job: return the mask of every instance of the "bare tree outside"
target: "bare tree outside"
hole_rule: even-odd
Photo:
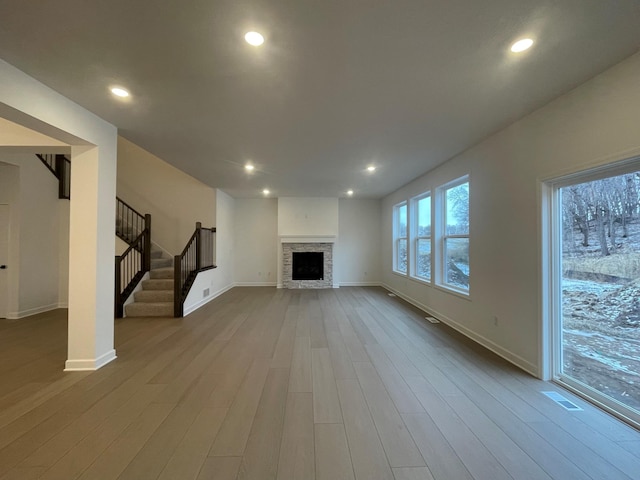
[[[462,290],[469,290],[469,183],[465,182],[446,190],[445,200],[446,204],[446,220],[445,253],[446,275],[445,282]]]
[[[640,172],[627,174],[561,188],[562,222],[562,287],[563,373],[640,412]]]

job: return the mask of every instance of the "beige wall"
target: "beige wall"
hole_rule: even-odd
[[[174,256],[180,253],[193,233],[197,220],[205,227],[214,226],[216,221],[216,197],[215,190],[172,166],[155,156],[123,138],[118,136],[117,195],[142,214],[152,214],[152,241]]]
[[[383,281],[389,287],[534,374],[540,373],[542,356],[540,352],[542,320],[541,303],[541,277],[540,180],[640,154],[640,87],[640,55],[636,55],[473,147],[385,198],[382,210],[382,241]],[[392,211],[393,205],[465,174],[470,174],[470,297],[466,299],[436,288],[422,284],[392,272]]]

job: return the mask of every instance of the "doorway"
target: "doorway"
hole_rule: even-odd
[[[640,426],[640,161],[633,161],[617,166],[591,171],[554,181],[551,190],[552,269],[551,295],[553,307],[552,320],[552,372],[554,379],[631,423]]]

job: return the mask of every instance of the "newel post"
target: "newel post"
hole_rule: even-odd
[[[181,272],[182,268],[181,263],[181,255],[176,255],[174,258],[174,317],[179,318],[183,317],[182,287],[182,277]]]
[[[151,215],[146,213],[145,218],[145,226],[146,234],[144,237],[144,271],[150,271],[151,267]]]
[[[196,269],[197,271],[201,269],[201,236],[202,226],[201,222],[196,222],[196,234],[195,238],[196,258]]]
[[[121,256],[115,256],[115,288],[114,309],[116,318],[122,318],[123,316],[122,294],[121,285],[120,287],[121,279]]]

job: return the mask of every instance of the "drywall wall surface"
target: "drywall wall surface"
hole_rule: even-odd
[[[143,215],[148,213],[152,215],[152,241],[173,255],[180,254],[194,231],[196,222],[201,222],[203,227],[215,226],[216,198],[215,190],[181,171],[122,137],[118,137],[117,195],[124,201]]]
[[[58,187],[58,181],[34,154],[1,154],[0,161],[13,165],[13,174],[9,173],[9,177],[14,179],[11,207],[10,246],[10,263],[9,268],[12,272],[8,318],[19,318],[58,307],[59,302],[60,260],[60,237]],[[0,174],[6,175],[11,167],[6,166]]]
[[[623,62],[478,144],[383,199],[381,217],[383,282],[390,288],[447,321],[466,334],[534,374],[538,374],[540,362],[539,354],[541,315],[540,284],[541,247],[539,181],[640,154],[640,123],[636,120],[640,107],[640,55],[636,54]],[[432,286],[428,286],[392,272],[392,206],[466,174],[470,177],[470,297],[464,298]]]
[[[234,276],[235,284],[241,286],[276,286],[277,268],[277,249],[279,245],[277,231],[278,199],[255,199],[241,198],[235,199],[234,232],[234,253],[235,261]]]
[[[63,199],[57,200],[58,212],[58,227],[59,257],[58,306],[60,308],[68,308],[69,283],[69,250],[70,206],[69,200]]]
[[[334,270],[338,276],[339,286],[360,285],[379,285],[381,281],[380,238],[381,201],[377,199],[358,199],[346,198],[339,200],[339,247],[334,264]]]
[[[337,235],[339,230],[338,211],[338,198],[315,198],[283,197],[278,199],[278,235],[293,235],[314,236]]]

